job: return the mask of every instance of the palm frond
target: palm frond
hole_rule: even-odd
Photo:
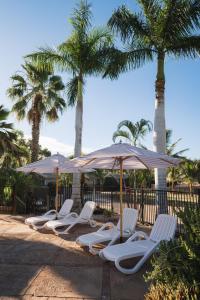
[[[90,26],[91,26],[91,16],[92,18],[91,9],[91,5],[85,0],[81,0],[74,10],[70,19],[71,20],[69,20],[73,27],[73,29],[81,35],[85,34]]]
[[[167,48],[166,53],[169,54],[173,55],[176,57],[183,57],[187,58],[188,57],[195,58],[199,57],[200,49],[200,36],[194,35],[192,36],[187,36],[177,39],[175,44],[172,45]]]
[[[78,80],[79,80],[78,76],[73,77],[69,82],[68,82],[66,87],[67,95],[67,100],[68,106],[72,106],[72,108],[75,104],[77,100],[78,90]]]
[[[114,11],[113,15],[111,17],[108,22],[108,26],[115,32],[119,34],[121,38],[124,42],[131,39],[131,41],[135,37],[139,38],[142,37],[149,38],[149,29],[144,21],[141,16],[141,15],[133,13],[123,5],[121,7]]]
[[[130,142],[132,142],[131,137],[131,136],[127,131],[123,130],[118,130],[114,132],[113,135],[112,139],[115,144],[116,139],[119,138],[124,138],[128,140]]]
[[[50,72],[54,72],[53,71],[56,66],[57,69],[61,71],[65,71],[70,69],[69,61],[68,60],[68,56],[66,52],[65,55],[60,55],[62,54],[58,51],[51,48],[40,48],[38,52],[35,52],[26,56],[26,58],[30,59],[31,61],[37,65],[37,67],[41,69],[42,70],[46,70]]]

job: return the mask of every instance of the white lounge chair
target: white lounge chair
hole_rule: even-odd
[[[120,221],[119,219],[117,226],[110,222],[103,225],[100,229],[95,232],[82,235],[78,237],[76,241],[79,245],[83,246],[87,246],[89,247],[89,251],[93,254],[98,254],[99,250],[92,248],[96,245],[100,243],[106,242],[110,241],[108,245],[111,245],[117,241],[120,237]],[[134,233],[136,224],[137,222],[138,215],[138,211],[135,209],[129,208],[125,208],[123,211],[123,237],[128,237]]]
[[[135,232],[125,243],[109,246],[101,250],[99,254],[101,258],[111,261],[115,262],[115,265],[118,270],[125,274],[132,274],[138,271],[144,263],[156,249],[158,249],[160,242],[164,240],[168,241],[174,237],[176,228],[176,224],[177,222],[176,217],[170,216],[171,215],[160,214],[157,218],[155,223],[152,229],[150,236],[148,236],[142,231]],[[120,263],[125,260],[136,257],[142,257],[136,264],[133,268],[127,268],[120,266]],[[139,238],[144,238],[143,240],[139,240]]]
[[[61,219],[68,215],[70,212],[73,205],[73,200],[71,199],[66,199],[63,204],[59,212],[53,209],[40,216],[30,217],[25,220],[25,224],[34,227],[32,228],[36,230],[44,228],[46,222],[51,221],[49,220]]]
[[[82,209],[81,213],[78,215],[77,213],[73,212],[64,218],[60,220],[50,221],[45,224],[45,226],[46,228],[54,231],[57,235],[62,234],[68,234],[69,230],[77,224],[85,224],[89,223],[91,227],[95,227],[96,226],[96,222],[92,219],[92,217],[95,207],[95,202],[91,201],[87,201]],[[64,229],[61,228],[65,227],[64,228]]]

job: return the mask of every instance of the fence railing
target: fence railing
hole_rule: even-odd
[[[179,209],[183,210],[187,206],[193,208],[200,206],[200,190],[198,190],[194,193],[175,191],[162,190],[144,189],[129,189],[131,188],[123,190],[123,200],[124,206],[137,208],[139,212],[139,216],[138,220],[142,223],[153,224],[159,212],[166,212],[172,215]],[[120,209],[120,195],[118,191],[106,191],[101,187],[96,187],[90,188],[82,187],[81,192],[82,204],[89,200],[93,200],[100,209],[118,213]],[[40,213],[55,207],[55,190],[51,190],[46,187],[43,187],[30,197],[30,194],[27,200],[24,212],[27,213]],[[14,187],[0,187],[0,212],[15,212],[16,206],[16,196]],[[64,186],[59,188],[59,198],[60,206],[64,201],[64,200],[71,197],[72,190],[71,186]],[[181,232],[181,221],[178,219],[178,228]]]

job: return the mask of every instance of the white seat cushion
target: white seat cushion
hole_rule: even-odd
[[[100,242],[112,240],[114,237],[114,236],[118,234],[118,231],[115,229],[108,229],[110,230],[105,230],[97,232],[90,233],[82,235],[78,238],[78,242],[83,245],[88,246],[89,246],[90,243],[100,243]]]
[[[30,225],[42,222],[47,222],[53,220],[55,220],[56,216],[56,214],[50,214],[52,215],[43,216],[39,216],[27,218],[25,221],[27,225],[28,224]]]
[[[105,258],[111,261],[114,261],[119,258],[124,256],[131,255],[132,257],[143,256],[154,244],[155,243],[149,240],[142,240],[140,241],[136,241],[109,246],[102,250]]]
[[[77,218],[70,216],[59,220],[55,220],[47,222],[45,225],[47,228],[51,229],[67,225],[70,225],[74,223],[77,219]]]

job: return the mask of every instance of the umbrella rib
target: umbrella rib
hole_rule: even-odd
[[[150,169],[147,164],[146,164],[137,156],[134,157],[141,163],[149,170],[150,170]]]
[[[98,158],[92,158],[91,160],[87,162],[83,165],[79,168],[82,168],[84,167],[96,159]]]
[[[161,158],[159,159],[161,160],[168,163],[172,165],[176,165],[176,164],[165,159]]]

